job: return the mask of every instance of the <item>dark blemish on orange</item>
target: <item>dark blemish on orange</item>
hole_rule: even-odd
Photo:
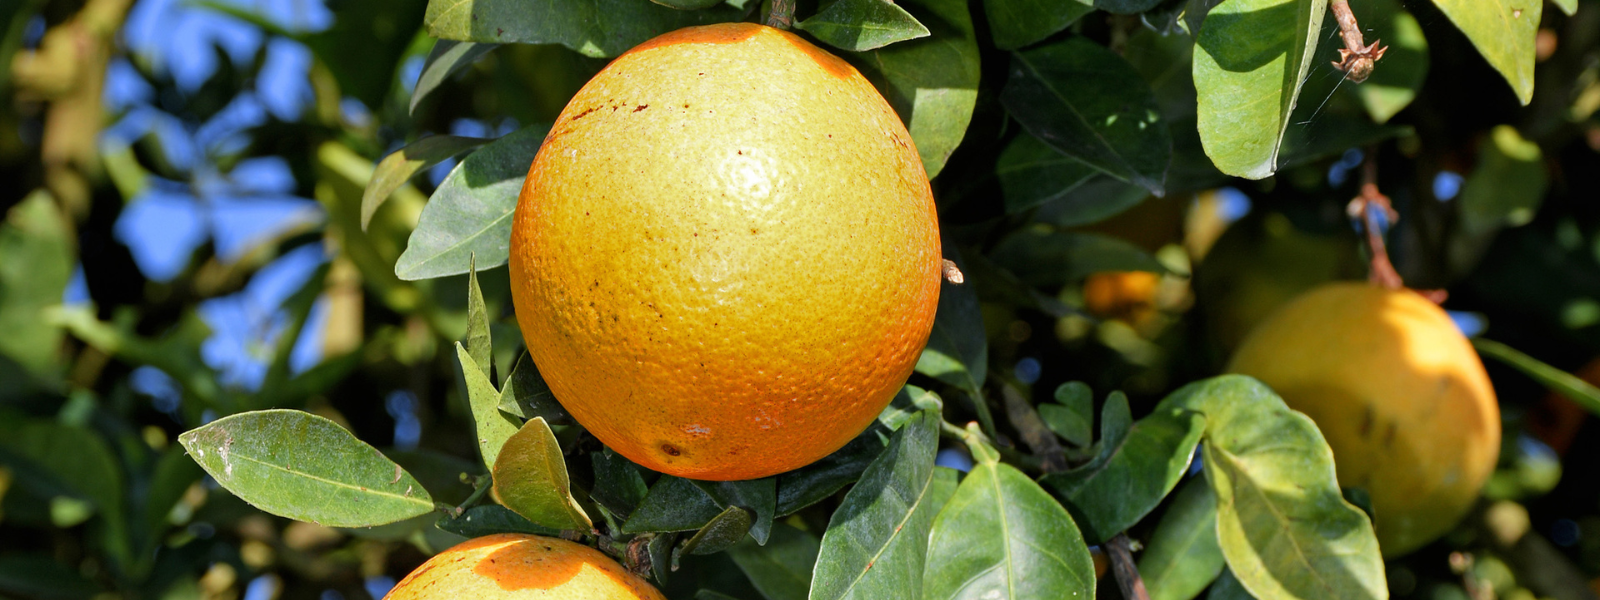
[[[1370,405],[1364,408],[1363,419],[1359,431],[1359,435],[1364,438],[1371,433],[1375,417],[1374,410]]]
[[[502,28],[498,28],[497,27],[496,32],[497,37],[503,37],[503,30]]]
[[[1386,432],[1382,443],[1384,447],[1391,447],[1397,434],[1397,428],[1396,424],[1391,422]]]
[[[753,227],[750,231],[752,235],[754,235],[758,233],[758,229],[754,228]]]
[[[572,117],[571,121],[575,121],[584,117],[598,110],[598,107],[594,107],[586,110]]]
[[[680,456],[680,451],[676,448],[668,444],[662,444],[661,449],[667,454],[671,456]]]
[[[643,105],[637,105],[633,111],[636,113],[645,110],[650,106],[647,104]]]

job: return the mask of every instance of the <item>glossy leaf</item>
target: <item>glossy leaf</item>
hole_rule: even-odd
[[[1041,288],[1055,288],[1067,283],[1080,280],[1093,273],[1109,271],[1144,271],[1162,273],[1166,271],[1160,262],[1140,248],[1120,239],[1099,234],[1074,232],[1053,232],[1043,229],[1031,228],[1017,231],[1000,242],[990,256],[995,262],[1010,270],[1027,283]]]
[[[1093,440],[1093,402],[1092,391],[1084,382],[1074,381],[1059,385],[1053,395],[1055,402],[1042,404],[1037,407],[1038,412],[1049,428],[1064,440],[1080,448],[1089,446]]]
[[[559,529],[539,525],[503,506],[492,504],[486,504],[469,508],[458,516],[446,516],[439,519],[435,525],[440,529],[466,537],[471,538],[500,533],[520,533],[555,537],[561,535]]]
[[[1000,100],[1029,133],[1064,154],[1160,195],[1166,172],[1171,156],[1171,143],[1166,124],[1148,84],[1125,60],[1105,47],[1081,37],[1073,37],[1013,54],[1010,74]]]
[[[722,3],[723,0],[650,0],[658,4],[681,10],[700,10],[712,7]]]
[[[894,43],[929,36],[929,30],[904,9],[889,0],[837,0],[809,18],[796,24],[797,28],[806,31],[825,43],[840,49],[856,52],[872,50]]]
[[[1196,447],[1205,428],[1205,419],[1195,413],[1182,410],[1157,411],[1135,423],[1108,460],[1098,468],[1048,474],[1040,482],[1053,489],[1067,504],[1090,543],[1102,543],[1140,521],[1162,501],[1187,471]]]
[[[1557,369],[1511,347],[1495,341],[1482,338],[1473,338],[1471,343],[1478,352],[1513,367],[1548,388],[1566,397],[1596,415],[1600,415],[1600,389],[1581,378]]]
[[[547,424],[539,417],[527,422],[504,443],[493,466],[494,496],[503,505],[536,524],[560,529],[587,532],[593,528],[592,521],[571,495],[568,475],[561,447]]]
[[[1224,174],[1260,180],[1274,173],[1279,165],[1280,146],[1306,75],[1312,65],[1327,4],[1326,0],[1230,0],[1210,9],[1198,33],[1192,70],[1198,98],[1198,130],[1206,153]]]
[[[890,432],[875,422],[843,447],[820,460],[804,467],[777,476],[777,495],[776,516],[789,515],[832,495],[845,486],[856,481],[882,450]]]
[[[460,364],[472,415],[477,444],[484,465],[491,471],[495,469],[497,458],[502,452],[502,447],[510,437],[517,433],[521,426],[499,410],[500,394],[463,345],[458,342],[455,346],[458,360]]]
[[[907,423],[916,418],[923,411],[930,411],[942,412],[942,399],[936,394],[913,385],[905,385],[891,400],[890,404],[881,411],[877,419],[879,424],[891,431],[899,430]]]
[[[1270,600],[1282,598],[1388,598],[1384,570],[1375,534],[1366,515],[1343,499],[1336,479],[1332,453],[1315,424],[1306,416],[1290,409],[1266,385],[1246,376],[1229,375],[1193,383],[1176,391],[1157,406],[1157,412],[1176,409],[1197,411],[1206,417],[1203,459],[1205,476],[1217,498],[1217,527],[1220,546],[1231,571],[1254,597]]]
[[[408,109],[413,115],[421,101],[436,89],[453,74],[470,65],[483,55],[497,48],[500,44],[466,42],[442,39],[436,41],[424,62],[422,70],[414,87]]]
[[[933,523],[921,597],[929,600],[996,598],[1093,598],[1095,585],[1094,564],[1083,539],[1068,512],[1032,480],[1012,466],[990,460],[981,462],[965,478]]]
[[[731,6],[707,10],[684,11],[641,0],[540,0],[533,2],[522,0],[430,0],[424,20],[428,33],[440,39],[492,43],[560,44],[590,57],[606,57],[615,56],[655,36],[684,27],[739,20],[744,12]]]
[[[756,544],[753,540],[747,540],[730,549],[729,555],[755,587],[768,600],[806,600],[815,564],[820,548],[820,541],[812,534],[783,523],[774,525],[770,539],[764,546]]]
[[[1429,47],[1420,25],[1414,17],[1403,9],[1397,0],[1370,0],[1350,5],[1367,38],[1380,40],[1389,48],[1368,79],[1355,87],[1367,111],[1375,122],[1384,123],[1411,103],[1426,78],[1429,65]]]
[[[723,511],[712,498],[689,480],[664,474],[651,488],[637,509],[622,526],[622,532],[629,533],[690,531],[699,529]]]
[[[988,349],[982,316],[973,286],[942,281],[938,305],[932,331],[915,368],[917,372],[961,388],[977,398],[987,376]],[[953,247],[946,251],[959,266],[962,260]]]
[[[440,184],[425,207],[405,250],[396,263],[394,274],[405,281],[465,274],[474,260],[485,269],[505,264],[509,254],[511,220],[523,181],[548,129],[548,125],[533,125],[496,140],[462,160]]]
[[[500,393],[498,409],[502,412],[522,419],[543,418],[550,424],[569,424],[573,421],[556,399],[529,355],[523,354],[517,362]]]
[[[929,36],[846,57],[877,87],[902,119],[913,139],[928,177],[936,177],[965,135],[976,103],[980,72],[979,51],[967,3],[960,0],[900,0],[897,5],[928,26]]]
[[[1100,172],[1085,163],[1060,153],[1035,137],[1024,132],[1016,137],[1001,153],[995,171],[1002,193],[1007,214],[1015,214],[1063,197],[1092,178]]]
[[[930,506],[946,498],[934,498],[934,456],[937,449],[939,414],[926,410],[895,432],[884,452],[869,467],[832,516],[822,541],[809,596],[811,600],[859,599],[886,600],[917,598],[921,587],[928,534],[937,509]]]
[[[771,532],[776,505],[776,477],[768,477],[763,479],[740,481],[692,481],[721,508],[740,507],[750,512],[752,516],[749,532],[758,544],[765,544]]]
[[[390,196],[394,191],[402,186],[415,174],[435,164],[482,145],[490,141],[486,139],[448,135],[436,135],[420,139],[386,156],[377,166],[363,193],[361,208],[361,225],[364,230],[369,224],[374,213]]]
[[[492,363],[493,347],[487,308],[478,282],[476,268],[471,268],[469,260],[468,294],[467,305],[467,327],[465,347],[469,356],[486,381],[493,382]],[[498,394],[494,398],[498,407]]]
[[[1064,29],[1095,9],[1090,0],[990,0],[984,4],[995,46],[1003,50],[1015,50],[1038,42]]]
[[[1189,600],[1199,595],[1224,569],[1225,562],[1216,536],[1216,496],[1202,477],[1194,477],[1184,484],[1176,494],[1149,539],[1137,565],[1152,600]]]
[[[404,469],[329,419],[303,412],[290,410],[265,410],[229,416],[181,434],[178,440],[195,460],[222,486],[256,508],[278,516],[335,527],[367,527],[400,521],[433,511],[434,503],[427,491]]]
[[[1536,34],[1542,17],[1543,2],[1526,2],[1519,0],[1434,0],[1434,4],[1466,35],[1486,61],[1506,79],[1522,104],[1527,105],[1532,99],[1535,75]]]
[[[590,494],[591,498],[615,515],[624,519],[634,511],[644,499],[649,489],[638,469],[632,462],[608,448],[589,454],[593,466],[594,484]]]
[[[1567,15],[1572,16],[1577,12],[1578,0],[1552,0],[1552,3],[1555,5]]]
[[[700,555],[713,554],[727,549],[738,543],[752,528],[752,512],[736,506],[729,506],[696,532],[676,553]]]

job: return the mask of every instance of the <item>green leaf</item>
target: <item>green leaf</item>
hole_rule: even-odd
[[[667,576],[670,572],[672,567],[672,554],[678,534],[668,532],[654,534],[647,543],[647,551],[653,572],[658,583],[665,584]]]
[[[527,127],[490,143],[462,160],[440,184],[425,207],[404,251],[395,264],[395,275],[404,280],[426,279],[466,273],[474,259],[483,260],[486,269],[504,264],[509,256],[511,220],[523,181],[549,127],[542,124]]]
[[[1109,271],[1144,271],[1162,273],[1167,271],[1160,262],[1140,248],[1120,239],[1099,234],[1076,232],[1055,232],[1041,228],[1028,228],[1016,232],[1001,241],[990,256],[993,260],[1033,286],[1050,289],[1080,280],[1094,273]]]
[[[921,597],[928,600],[967,598],[1093,598],[1095,585],[1094,563],[1073,519],[1050,495],[1017,469],[1004,463],[982,462],[968,474],[933,522]]]
[[[1539,145],[1525,139],[1510,125],[1501,125],[1494,128],[1488,140],[1481,146],[1477,166],[1464,182],[1459,200],[1463,228],[1472,233],[1491,231],[1503,226],[1520,226],[1530,222],[1541,203],[1549,183]]]
[[[0,592],[45,600],[72,600],[92,598],[103,591],[101,587],[72,569],[68,569],[46,554],[22,554],[0,555]]]
[[[991,0],[984,4],[995,46],[1002,50],[1014,50],[1036,43],[1064,29],[1095,9],[1092,2],[1084,0]]]
[[[915,598],[919,596],[928,534],[935,514],[949,495],[939,497],[933,462],[937,448],[939,413],[925,410],[896,431],[884,452],[874,461],[833,514],[823,536],[809,596],[810,600]]]
[[[1151,89],[1137,71],[1117,54],[1083,37],[1073,37],[1013,54],[1010,74],[1000,101],[1027,131],[1062,153],[1157,194],[1163,193],[1163,184],[1171,155],[1171,140]]]
[[[462,344],[458,342],[455,346],[465,385],[469,403],[472,413],[478,448],[484,464],[491,472],[495,469],[497,457],[502,453],[502,447],[513,434],[517,433],[520,426],[499,410],[500,393],[496,389]]]
[[[1089,165],[1059,152],[1030,134],[1022,132],[1000,153],[996,169],[996,174],[1001,190],[1007,214],[1015,214],[1064,197],[1071,191],[1098,175],[1099,171]]]
[[[573,421],[556,399],[529,355],[523,354],[518,360],[500,393],[498,409],[502,412],[523,419],[542,418],[551,424],[569,424]]]
[[[1042,404],[1038,406],[1038,412],[1049,428],[1064,440],[1080,448],[1089,446],[1093,439],[1093,400],[1092,391],[1087,384],[1079,381],[1071,381],[1058,386],[1053,395],[1056,404]]]
[[[1545,387],[1562,395],[1582,406],[1593,414],[1600,415],[1600,389],[1580,378],[1555,368],[1502,343],[1482,338],[1473,338],[1471,341],[1475,349],[1482,354],[1496,359],[1514,368],[1533,379]]]
[[[1384,570],[1375,534],[1366,515],[1343,499],[1336,479],[1332,453],[1315,424],[1306,416],[1290,409],[1266,386],[1247,376],[1228,375],[1193,383],[1174,392],[1157,406],[1157,412],[1175,409],[1193,410],[1205,414],[1204,473],[1217,498],[1217,527],[1220,546],[1231,571],[1253,596],[1266,600],[1285,598],[1388,598]]]
[[[723,511],[711,497],[689,480],[664,474],[653,485],[636,511],[631,514],[621,529],[625,533],[692,531],[699,529]]]
[[[72,273],[75,257],[72,227],[48,192],[31,193],[6,213],[4,223],[0,225],[0,270],[0,361],[14,361],[34,375],[48,381],[59,379],[58,365],[62,335],[60,325],[42,317],[42,311],[47,307],[60,304]]]
[[[1245,589],[1230,569],[1224,569],[1222,573],[1211,587],[1207,595],[1207,600],[1256,600],[1255,596]]]
[[[1198,130],[1206,153],[1222,173],[1252,179],[1263,179],[1278,169],[1280,146],[1303,83],[1312,64],[1327,6],[1327,0],[1231,0],[1214,7],[1206,16],[1198,35],[1192,70],[1198,99]]]
[[[1094,5],[1098,9],[1117,14],[1136,14],[1151,10],[1164,0],[1095,0]]]
[[[1098,174],[1083,184],[1040,206],[1033,216],[1034,221],[1066,228],[1082,226],[1104,221],[1138,205],[1152,196],[1147,190],[1108,175]]]
[[[1355,87],[1369,115],[1378,123],[1384,123],[1411,103],[1426,78],[1429,65],[1429,47],[1417,20],[1402,8],[1397,0],[1369,0],[1350,4],[1368,40],[1380,40],[1389,47],[1367,80]]]
[[[675,554],[674,563],[678,553],[698,555],[713,554],[728,549],[743,539],[752,526],[752,515],[750,511],[736,506],[729,506],[696,532]]]
[[[1542,15],[1543,2],[1526,2],[1519,0],[1434,0],[1434,4],[1464,33],[1490,65],[1500,73],[1510,85],[1523,105],[1529,104],[1533,94],[1535,75],[1536,34]]]
[[[692,481],[720,507],[725,509],[736,506],[747,510],[754,516],[748,529],[751,535],[759,544],[765,544],[771,532],[776,505],[776,477],[768,477],[760,479],[741,481]]]
[[[368,226],[374,213],[390,196],[397,189],[406,183],[414,174],[435,164],[482,145],[490,141],[486,139],[448,135],[438,135],[423,138],[389,154],[378,164],[364,190],[361,207],[361,225],[364,231]]]
[[[560,535],[561,530],[539,525],[503,506],[491,504],[484,504],[468,509],[458,516],[446,516],[439,519],[436,524],[439,529],[470,538],[501,533],[521,533],[554,537]]]
[[[493,43],[559,44],[590,57],[606,57],[615,56],[651,38],[683,27],[740,20],[745,12],[730,6],[709,10],[683,11],[639,0],[430,0],[424,20],[428,33],[441,39]]]
[[[613,514],[625,519],[629,515],[637,508],[647,495],[649,489],[638,469],[632,462],[608,448],[590,454],[594,476],[594,485],[590,495],[592,499]]]
[[[1132,428],[1131,410],[1126,396],[1121,391],[1115,391],[1108,396],[1102,408],[1099,438],[1091,449],[1093,453],[1088,462],[1073,469],[1073,471],[1092,472],[1102,468],[1111,461],[1118,449],[1122,447]]]
[[[1205,427],[1204,417],[1182,409],[1155,412],[1134,424],[1120,446],[1114,449],[1110,459],[1098,468],[1048,474],[1040,482],[1054,489],[1065,501],[1083,530],[1085,538],[1094,543],[1102,543],[1140,521],[1162,501],[1186,472]]]
[[[145,544],[146,551],[153,551],[161,543],[160,534],[170,526],[169,515],[191,486],[202,478],[203,471],[194,461],[188,458],[183,448],[179,446],[171,446],[160,456],[150,477],[143,506],[143,527],[148,538]]]
[[[1575,14],[1578,6],[1578,0],[1552,0],[1552,3],[1562,10],[1566,15],[1571,16]]]
[[[1199,595],[1223,570],[1225,563],[1216,535],[1216,496],[1201,477],[1190,478],[1177,493],[1156,527],[1139,559],[1138,568],[1152,600],[1189,600]]]
[[[987,375],[988,352],[987,339],[977,297],[973,286],[942,281],[937,311],[930,337],[915,367],[917,372],[961,388],[975,398],[981,398],[981,390]],[[955,247],[949,247],[946,252],[960,266],[963,261]]]
[[[918,417],[921,412],[930,410],[942,413],[942,399],[936,394],[912,385],[905,385],[891,400],[890,404],[883,409],[877,418],[878,423],[892,432],[901,429],[905,424]]]
[[[592,521],[571,495],[568,475],[561,447],[547,424],[541,418],[534,418],[526,423],[503,443],[493,467],[494,495],[500,503],[537,524],[560,529],[587,532],[593,529]]]
[[[729,555],[754,586],[768,600],[806,600],[820,544],[816,536],[779,522],[774,527],[768,542],[764,546],[747,539],[729,550]]]
[[[700,10],[712,7],[722,3],[724,0],[650,0],[661,5],[681,10]]]
[[[973,25],[966,2],[959,0],[900,0],[897,6],[929,25],[930,36],[867,52],[845,56],[882,93],[906,125],[929,178],[936,177],[965,135],[975,107],[980,76],[980,58]],[[863,0],[877,3],[885,0]]]
[[[477,280],[476,270],[472,265],[473,261],[469,259],[468,297],[467,302],[467,327],[465,347],[469,356],[486,381],[493,382],[492,361],[493,346],[489,324],[490,320],[483,296]],[[498,393],[494,398],[498,407]]]
[[[500,44],[466,42],[450,40],[437,40],[424,62],[422,70],[414,87],[408,109],[409,114],[414,114],[419,103],[453,74],[470,65],[483,55],[497,48]]]
[[[880,424],[875,422],[840,449],[812,464],[777,476],[777,505],[775,513],[779,516],[789,515],[832,495],[845,486],[857,480],[875,458],[882,452],[890,432]]]
[[[809,18],[796,24],[797,28],[806,31],[828,45],[855,53],[876,49],[898,42],[930,36],[929,30],[903,8],[886,0],[837,0]]]
[[[404,469],[330,420],[304,412],[289,410],[267,410],[233,415],[181,434],[178,439],[192,457],[223,487],[250,504],[270,514],[335,527],[367,527],[400,521],[432,511],[435,506],[429,493]]]

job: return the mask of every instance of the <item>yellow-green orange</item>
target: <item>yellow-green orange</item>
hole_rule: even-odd
[[[755,479],[807,465],[841,447],[870,423],[909,376],[931,329],[942,273],[937,217],[925,172],[907,130],[881,95],[850,65],[789,33],[748,23],[687,28],[650,40],[616,59],[573,98],[553,126],[529,172],[515,215],[509,266],[517,317],[535,363],[562,405],[601,441],[642,466],[674,475],[713,480]]]
[[[492,600],[664,600],[661,593],[604,554],[590,547],[559,539],[517,534],[498,534],[469,540],[438,554],[410,573],[385,596],[385,600],[429,600],[443,598]]]
[[[1378,538],[1385,557],[1405,554],[1447,533],[1471,506],[1497,461],[1502,427],[1496,397],[1478,355],[1442,309],[1412,291],[1383,289],[1359,282],[1325,284],[1296,298],[1262,322],[1244,341],[1230,364],[1230,371],[1256,377],[1277,391],[1289,406],[1313,418],[1334,452],[1340,486],[1365,488],[1370,494]]]

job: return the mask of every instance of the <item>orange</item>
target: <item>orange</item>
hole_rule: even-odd
[[[803,467],[841,447],[870,423],[907,379],[931,331],[942,271],[938,224],[927,177],[908,132],[882,96],[850,65],[791,34],[758,25],[738,23],[688,28],[657,37],[620,56],[582,88],[558,117],[529,171],[515,214],[510,255],[513,299],[530,354],[561,405],[601,441],[640,465],[669,474],[708,480],[753,479]]]
[[[1143,322],[1154,313],[1156,297],[1161,280],[1160,275],[1151,272],[1130,271],[1126,272],[1106,272],[1090,275],[1085,281],[1083,288],[1085,307],[1092,314],[1099,317],[1125,320],[1135,324]]]
[[[1363,283],[1347,282],[1321,285],[1293,300],[1262,322],[1242,343],[1228,370],[1256,377],[1279,393],[1290,407],[1308,415],[1318,425],[1334,454],[1340,486],[1365,488],[1370,494],[1378,538],[1385,557],[1403,555],[1448,532],[1472,505],[1497,461],[1502,427],[1496,397],[1479,357],[1443,309],[1411,291],[1382,289]]]
[[[496,534],[466,541],[435,556],[406,576],[385,596],[385,600],[416,600],[451,598],[491,600],[532,599],[557,600],[664,600],[660,592],[604,554],[590,547],[559,539],[520,534]]]

